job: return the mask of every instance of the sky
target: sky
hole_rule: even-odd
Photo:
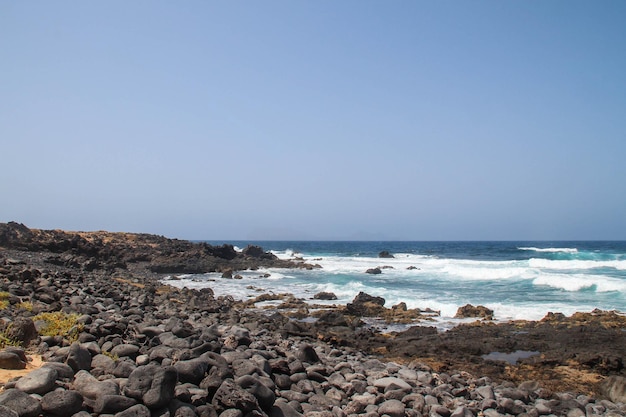
[[[626,2],[620,0],[472,1],[380,0],[258,1],[15,1],[0,0],[0,222],[17,221],[33,228],[143,232],[184,239],[233,240],[626,240]]]

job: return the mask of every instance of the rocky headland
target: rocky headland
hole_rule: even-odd
[[[0,416],[107,416],[316,417],[379,416],[402,417],[479,417],[561,415],[572,417],[600,415],[626,415],[626,381],[623,376],[626,347],[626,320],[619,312],[593,311],[566,317],[555,312],[536,322],[495,323],[483,307],[463,306],[458,314],[476,316],[476,321],[442,332],[428,325],[429,311],[409,310],[400,305],[385,309],[383,299],[360,293],[348,306],[314,306],[285,294],[283,304],[270,310],[227,297],[215,297],[211,290],[179,289],[161,284],[168,274],[218,272],[230,277],[238,271],[263,267],[316,268],[301,261],[283,261],[253,245],[239,252],[229,245],[213,246],[144,234],[35,230],[14,222],[0,226],[0,369],[29,369],[26,375],[6,380],[0,395]],[[390,321],[421,324],[400,332],[385,334],[363,324],[368,316]],[[44,359],[41,367],[32,366],[33,356]],[[319,299],[332,299],[332,294],[320,294]],[[260,302],[273,296],[257,297]]]

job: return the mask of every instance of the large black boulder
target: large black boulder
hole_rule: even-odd
[[[0,394],[0,405],[4,406],[12,410],[17,412],[20,417],[37,417],[41,414],[42,408],[40,401],[17,389],[8,389]]]
[[[347,313],[356,316],[366,317],[379,316],[385,311],[384,303],[385,305],[385,299],[381,297],[373,296],[360,291],[359,294],[354,298],[353,302],[346,305],[346,309]]]
[[[214,246],[207,250],[207,252],[216,257],[224,259],[230,260],[234,259],[238,255],[233,245],[227,244],[219,246]]]
[[[178,374],[176,368],[171,366],[161,367],[153,365],[147,365],[136,368],[130,375],[126,386],[124,390],[125,395],[143,402],[144,405],[151,409],[157,409],[163,407],[169,403],[174,397],[175,386],[178,380]]]
[[[259,246],[253,245],[249,245],[243,249],[242,254],[247,257],[265,259],[276,259],[277,257],[271,253],[265,252],[263,248]]]

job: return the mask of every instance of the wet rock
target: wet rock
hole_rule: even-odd
[[[366,272],[364,273],[371,274],[375,275],[382,274],[382,272],[381,268],[377,267],[373,268],[370,268],[365,271]]]
[[[470,304],[458,308],[455,318],[478,318],[493,319],[493,310],[490,309],[484,306],[474,306]]]
[[[378,256],[380,258],[394,258],[394,257],[389,251],[383,250],[385,251],[381,251]]]
[[[347,318],[341,312],[337,311],[331,311],[333,310],[322,313],[318,318],[317,325],[320,325],[336,327],[348,327],[349,325]]]
[[[350,314],[357,316],[368,317],[382,315],[385,310],[384,306],[385,302],[385,299],[381,297],[372,296],[361,291],[354,299],[352,303],[348,303],[345,310]]]
[[[247,247],[243,249],[242,254],[247,257],[259,258],[268,257],[274,257],[274,255],[265,252],[262,247],[253,245],[248,245]]]
[[[331,292],[319,292],[315,294],[313,298],[315,299],[322,300],[338,300],[337,295]]]

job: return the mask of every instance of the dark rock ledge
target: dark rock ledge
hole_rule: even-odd
[[[401,305],[386,310],[384,300],[361,293],[349,306],[317,312],[317,322],[293,320],[280,312],[264,315],[229,297],[214,297],[210,289],[199,291],[162,286],[157,271],[170,272],[165,265],[178,266],[201,259],[193,265],[235,270],[278,261],[253,248],[249,254],[233,254],[228,247],[212,247],[146,235],[38,231],[13,223],[0,225],[0,294],[3,344],[21,345],[0,351],[1,366],[21,368],[35,352],[43,356],[45,365],[23,377],[8,381],[0,395],[0,416],[109,416],[314,417],[381,416],[400,417],[559,416],[626,415],[623,363],[626,323],[620,313],[597,311],[566,317],[555,313],[538,322],[518,322],[499,324],[482,320],[441,333],[431,327],[417,326],[401,333],[382,335],[362,326],[360,318],[366,315],[404,314],[412,311]],[[482,360],[480,356],[494,351],[509,352],[532,349],[542,353],[514,365]],[[41,313],[54,313],[74,320],[54,334],[45,335]]]

